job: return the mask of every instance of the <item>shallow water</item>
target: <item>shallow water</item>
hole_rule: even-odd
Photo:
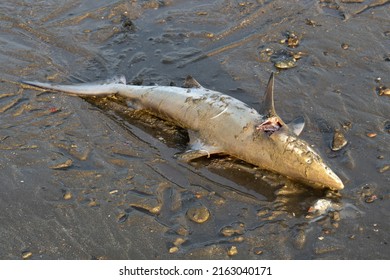
[[[144,259],[199,258],[216,259],[389,259],[390,193],[390,96],[378,95],[378,87],[390,87],[390,8],[389,1],[300,1],[169,1],[71,1],[58,5],[58,1],[5,1],[0,2],[0,178],[0,224],[0,259],[18,259],[30,251],[33,259]],[[81,98],[23,88],[16,82],[20,79],[73,83],[103,79],[123,73],[131,83],[180,85],[189,73],[205,86],[228,94],[258,107],[271,71],[277,71],[275,96],[276,110],[286,122],[300,115],[305,116],[306,124],[302,137],[314,145],[345,183],[345,189],[338,194],[317,192],[277,175],[264,172],[231,158],[216,157],[187,164],[177,161],[173,155],[184,150],[188,137],[185,131],[146,114],[128,110],[124,101],[116,98]],[[271,59],[271,52],[277,53],[303,52],[293,68],[278,71]],[[328,198],[338,206],[321,217],[308,213],[308,209],[320,198]],[[336,129],[344,135],[349,144],[336,152],[329,149]],[[192,221],[187,213],[205,208],[210,216],[204,224]],[[294,31],[300,43],[294,49],[283,42]],[[231,246],[236,246],[239,252],[233,256],[226,254]]]

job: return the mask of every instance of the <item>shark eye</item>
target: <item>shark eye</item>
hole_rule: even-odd
[[[267,135],[271,136],[274,132],[278,131],[282,126],[281,121],[276,117],[270,117],[262,123],[260,125],[256,126],[256,130],[260,131],[264,131]]]
[[[311,164],[312,163],[312,159],[309,157],[308,156],[305,160],[307,164]]]

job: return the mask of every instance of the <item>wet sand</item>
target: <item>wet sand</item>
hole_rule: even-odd
[[[71,1],[58,5],[57,1],[3,1],[0,5],[0,187],[1,259],[213,259],[389,259],[390,199],[390,99],[385,90],[390,87],[390,1],[235,1],[231,0],[207,1]],[[131,111],[124,100],[115,97],[86,99],[22,87],[17,81],[21,79],[70,83],[105,79],[123,73],[129,82],[140,84],[181,85],[188,74],[192,75],[205,87],[226,93],[257,108],[271,71],[277,72],[275,94],[276,109],[285,122],[304,115],[307,124],[301,136],[314,146],[345,183],[345,189],[338,193],[317,192],[276,174],[268,173],[229,157],[213,157],[188,164],[177,161],[174,155],[185,150],[188,136],[182,129],[144,113]],[[329,199],[335,206],[321,218],[307,211],[318,199]],[[335,132],[345,137],[347,144],[334,152],[331,148]],[[290,63],[291,69],[277,69],[276,62]],[[237,253],[228,254],[232,246],[237,247]]]

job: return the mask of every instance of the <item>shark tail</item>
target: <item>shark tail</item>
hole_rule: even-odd
[[[106,95],[115,94],[119,92],[122,86],[126,85],[126,80],[124,76],[118,76],[111,79],[99,82],[87,83],[78,84],[74,85],[62,85],[49,83],[45,83],[34,81],[21,81],[21,83],[31,86],[37,87],[46,90],[50,90],[63,92],[71,94],[80,95]]]

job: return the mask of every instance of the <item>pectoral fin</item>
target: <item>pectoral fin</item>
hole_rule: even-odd
[[[207,156],[209,158],[212,153],[208,150],[204,149],[200,150],[188,150],[185,152],[176,156],[176,157],[182,161],[189,162],[195,159]]]
[[[180,160],[188,162],[197,158],[203,157],[207,156],[209,158],[212,154],[216,154],[224,152],[220,148],[206,143],[200,139],[196,132],[189,132],[190,139],[189,148],[187,151],[177,156]]]
[[[294,134],[298,136],[300,135],[304,127],[305,123],[304,118],[301,116],[288,123],[287,125],[291,131],[293,131]]]

